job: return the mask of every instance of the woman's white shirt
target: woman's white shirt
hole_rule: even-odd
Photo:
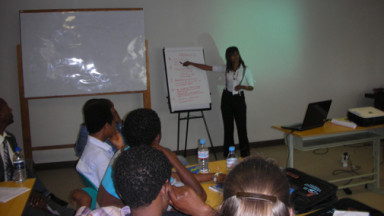
[[[239,67],[236,71],[232,71],[232,70],[227,73],[226,72],[226,66],[212,66],[212,71],[215,72],[224,72],[226,76],[226,90],[232,92],[233,95],[237,94],[241,91],[243,91],[243,88],[239,91],[235,91],[235,86],[240,85],[250,86],[254,87],[254,82],[252,74],[252,71],[248,68],[250,67],[246,67],[244,75],[244,68],[243,66]]]

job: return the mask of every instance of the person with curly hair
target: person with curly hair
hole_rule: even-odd
[[[148,146],[143,145],[133,147],[120,155],[115,164],[113,178],[116,185],[116,189],[123,202],[131,208],[132,215],[140,215],[137,213],[141,212],[141,215],[154,215],[154,212],[165,212],[167,208],[169,200],[167,194],[170,186],[169,182],[171,174],[172,167],[168,160],[162,152]]]
[[[201,215],[212,216],[216,213],[212,208],[205,204],[203,200],[198,196],[194,190],[187,186],[179,188],[170,185],[171,172],[172,166],[168,159],[163,152],[155,148],[145,145],[134,146],[120,154],[114,165],[113,177],[116,187],[117,192],[126,206],[122,208],[114,206],[103,207],[92,211],[88,208],[84,207],[79,208],[76,214],[78,216],[86,215],[91,216],[109,215],[114,216],[148,216],[146,215],[157,216],[164,215],[171,216],[185,215],[175,211],[166,211],[170,202],[179,209],[184,204],[185,213],[189,215],[196,216]],[[178,202],[181,200],[188,200],[188,205]]]
[[[165,154],[172,166],[176,171],[177,175],[176,178],[186,185],[190,186],[204,201],[206,198],[206,194],[204,190],[200,185],[199,180],[204,181],[208,181],[213,179],[215,174],[213,173],[207,174],[196,179],[194,175],[188,171],[178,158],[175,153],[166,148],[165,148],[160,145],[161,135],[161,122],[159,117],[155,111],[151,109],[140,108],[130,112],[126,117],[124,121],[122,132],[128,146],[124,148],[125,150],[131,147],[144,145],[153,147],[161,151]],[[122,151],[117,151],[110,163],[104,176],[97,193],[97,202],[101,207],[110,206],[123,207],[124,204],[116,192],[114,183],[112,178],[113,168],[113,164],[115,160]],[[221,174],[219,180],[223,180],[225,176]]]

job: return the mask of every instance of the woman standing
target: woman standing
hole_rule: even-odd
[[[222,94],[221,107],[224,129],[224,157],[228,156],[229,146],[234,146],[234,119],[236,123],[238,133],[241,157],[245,157],[250,155],[250,148],[247,134],[246,121],[246,106],[244,94],[244,90],[251,91],[254,89],[254,81],[252,76],[252,72],[245,64],[241,57],[237,47],[228,47],[225,54],[226,60],[226,66],[212,66],[190,62],[188,61],[183,63],[184,67],[191,65],[200,69],[208,71],[221,72],[225,72],[226,76],[226,85]]]

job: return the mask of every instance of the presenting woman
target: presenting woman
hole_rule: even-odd
[[[247,134],[246,121],[246,106],[244,94],[244,90],[251,91],[254,89],[254,81],[252,76],[252,72],[244,63],[237,47],[228,47],[225,54],[226,62],[226,66],[211,66],[187,61],[182,64],[185,66],[191,65],[200,69],[208,71],[221,72],[225,72],[226,78],[226,85],[222,94],[221,107],[224,129],[224,157],[227,157],[229,150],[229,146],[234,146],[234,119],[237,127],[240,149],[241,157],[245,157],[250,155],[250,148]]]

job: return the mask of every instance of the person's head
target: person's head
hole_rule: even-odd
[[[269,159],[264,159],[260,157],[248,157],[235,166],[231,172],[228,175],[224,183],[223,202],[220,212],[220,216],[234,215],[239,216],[256,215],[283,216],[287,216],[292,213],[292,209],[290,208],[289,193],[289,185],[287,177],[275,162]]]
[[[122,132],[123,136],[126,141],[128,145],[132,146],[143,145],[152,145],[155,140],[160,141],[161,133],[161,125],[160,118],[154,110],[150,109],[143,108],[139,108],[130,112],[125,118],[123,127]]]
[[[84,104],[83,109],[84,121],[87,129],[90,134],[94,134],[102,130],[105,126],[110,127],[111,131],[110,130],[111,134],[115,125],[113,122],[113,114],[112,116],[113,103],[110,101],[106,99],[90,99]]]
[[[167,209],[169,198],[168,193],[170,189],[169,180],[171,176],[171,169],[172,167],[165,155],[161,151],[146,145],[132,147],[120,155],[116,161],[113,170],[113,177],[117,192],[126,206],[127,204],[132,210],[140,208],[144,208],[152,204],[158,205],[158,207],[163,212]]]
[[[241,57],[241,56],[237,47],[233,46],[232,47],[228,47],[226,50],[225,56],[226,60],[226,67],[227,71],[232,70],[234,69],[234,65],[239,64],[239,67],[241,64],[244,68],[245,66],[245,64]]]
[[[13,123],[13,117],[12,110],[8,105],[6,101],[2,98],[0,98],[0,130],[4,130],[7,126]],[[0,131],[1,133],[4,131]]]

